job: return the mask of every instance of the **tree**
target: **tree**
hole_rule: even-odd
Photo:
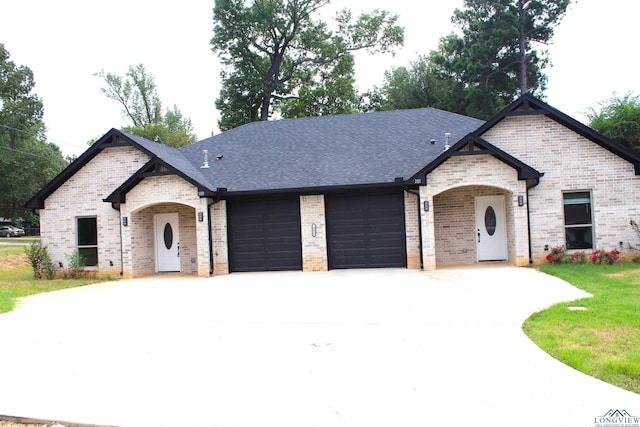
[[[152,141],[158,142],[171,147],[177,148],[191,144],[196,141],[196,137],[193,133],[191,119],[183,117],[179,109],[174,105],[173,110],[167,109],[161,121],[157,123],[152,123],[145,126],[134,126],[124,127],[123,130]]]
[[[372,110],[385,110],[408,109],[427,107],[432,107],[450,111],[456,109],[453,101],[460,89],[455,85],[453,80],[441,78],[427,56],[420,56],[417,61],[412,61],[408,67],[402,66],[385,71],[382,88],[375,87],[370,95],[370,104],[367,109]]]
[[[319,74],[319,81],[313,80],[307,82],[298,89],[297,96],[291,97],[281,100],[278,104],[279,110],[284,118],[303,117],[354,113],[360,110],[360,97],[355,89],[354,69],[354,59],[352,55],[345,55],[330,66],[321,67]]]
[[[626,146],[635,150],[640,151],[640,96],[630,93],[620,96],[614,93],[608,101],[601,103],[601,107],[599,111],[591,107],[587,115],[590,121],[590,126],[607,137]]]
[[[462,29],[466,48],[489,60],[486,79],[491,79],[494,75],[507,74],[518,80],[520,95],[532,90],[543,89],[546,80],[541,71],[548,65],[547,52],[536,50],[535,45],[548,44],[554,35],[554,28],[563,18],[571,0],[465,0],[465,9],[456,9],[452,21]]]
[[[116,101],[121,104],[123,117],[129,119],[132,125],[123,129],[128,132],[176,148],[193,143],[197,139],[193,131],[191,120],[184,117],[175,104],[172,110],[167,109],[164,115],[162,115],[162,105],[158,94],[154,76],[147,71],[143,64],[130,66],[124,77],[113,73],[107,73],[103,70],[95,74],[105,81],[106,87],[101,88],[101,92],[107,97]]]
[[[37,218],[28,210],[23,207],[27,200],[66,167],[67,163],[57,145],[46,142],[45,127],[43,120],[44,107],[41,99],[32,92],[35,85],[33,73],[28,67],[16,64],[10,60],[9,52],[0,43],[0,149],[2,153],[0,157],[0,217],[11,219],[16,225],[24,221],[37,222]]]
[[[218,54],[226,68],[222,71],[222,90],[215,104],[221,113],[219,128],[226,130],[251,121],[266,120],[275,113],[283,113],[288,116],[311,115],[351,111],[357,103],[353,87],[353,51],[364,49],[370,52],[389,52],[403,43],[404,29],[395,25],[397,16],[378,10],[360,15],[354,23],[351,12],[343,9],[336,17],[337,29],[335,33],[329,30],[325,22],[314,19],[314,14],[328,4],[328,0],[253,0],[247,4],[244,0],[216,0],[214,10],[214,35],[211,40],[212,50]]]
[[[408,69],[396,73],[405,73],[409,81],[403,82],[400,74],[394,76],[393,69],[378,95],[387,102],[379,104],[384,108],[394,108],[399,102],[406,102],[402,96],[397,96],[392,92],[400,89],[409,93],[416,102],[483,119],[489,118],[506,106],[517,96],[527,92],[542,96],[546,85],[546,75],[542,72],[548,64],[547,52],[537,48],[549,42],[553,36],[554,28],[564,15],[571,0],[465,0],[463,9],[456,9],[451,21],[461,30],[461,34],[453,33],[441,38],[437,49],[422,57]]]

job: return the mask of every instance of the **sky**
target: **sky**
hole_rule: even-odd
[[[16,64],[28,66],[33,72],[36,84],[34,92],[43,99],[48,140],[59,145],[65,155],[78,155],[88,148],[87,141],[101,136],[112,128],[120,128],[129,124],[121,115],[120,105],[101,94],[102,80],[94,74],[102,70],[124,75],[130,65],[142,63],[155,78],[160,98],[165,108],[177,105],[184,115],[191,118],[199,140],[218,132],[215,102],[221,88],[219,59],[211,50],[213,0],[158,1],[154,0],[113,0],[100,2],[75,0],[4,0],[0,7],[0,39]],[[548,48],[553,66],[546,71],[549,78],[546,102],[584,123],[589,107],[597,108],[614,94],[640,93],[637,17],[640,13],[640,2],[636,0],[575,0],[557,29],[552,43]],[[359,53],[356,57],[356,80],[359,90],[363,91],[382,84],[385,70],[407,64],[437,47],[439,38],[454,30],[450,19],[455,8],[463,6],[462,0],[417,1],[413,0],[333,0],[323,13],[329,19],[333,11],[347,7],[355,13],[379,8],[399,14],[398,24],[405,28],[405,45],[393,56],[389,54],[371,56]]]

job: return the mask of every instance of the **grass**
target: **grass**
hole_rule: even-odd
[[[556,276],[590,293],[593,297],[567,303],[561,303],[531,316],[523,326],[524,331],[537,345],[557,359],[582,372],[635,393],[640,393],[640,264],[622,263],[614,265],[566,264],[540,266],[543,272]],[[570,310],[569,307],[583,307],[587,310]]]
[[[0,313],[8,312],[14,309],[18,299],[29,295],[86,285],[100,281],[105,279],[86,278],[69,280],[58,279],[52,280],[33,280],[33,272],[24,251],[24,246],[30,244],[33,239],[22,238],[18,239],[12,239],[0,238]],[[8,240],[10,244],[4,244]]]

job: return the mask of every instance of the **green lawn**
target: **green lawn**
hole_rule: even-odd
[[[636,393],[640,393],[640,264],[622,263],[614,265],[578,265],[566,264],[541,266],[540,271],[554,275],[592,294],[594,298],[588,298],[568,303],[562,303],[531,316],[523,326],[525,333],[539,346],[554,357],[578,370],[607,382]],[[569,307],[583,307],[587,310],[570,310]]]
[[[24,251],[24,246],[29,245],[33,239],[21,238],[5,239],[7,238],[0,238],[0,314],[13,310],[16,304],[18,298],[34,294],[73,287],[81,286],[103,280],[101,279],[90,279],[86,278],[82,279],[66,280],[61,279],[51,280],[34,280],[32,271]]]

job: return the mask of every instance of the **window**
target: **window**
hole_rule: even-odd
[[[564,193],[563,198],[564,206],[565,228],[566,241],[567,249],[593,249],[593,228],[592,217],[591,196],[589,192],[573,192],[571,193]]]
[[[81,257],[83,257],[87,266],[97,266],[98,262],[97,233],[97,217],[85,217],[83,218],[77,218],[77,235],[78,251]]]

